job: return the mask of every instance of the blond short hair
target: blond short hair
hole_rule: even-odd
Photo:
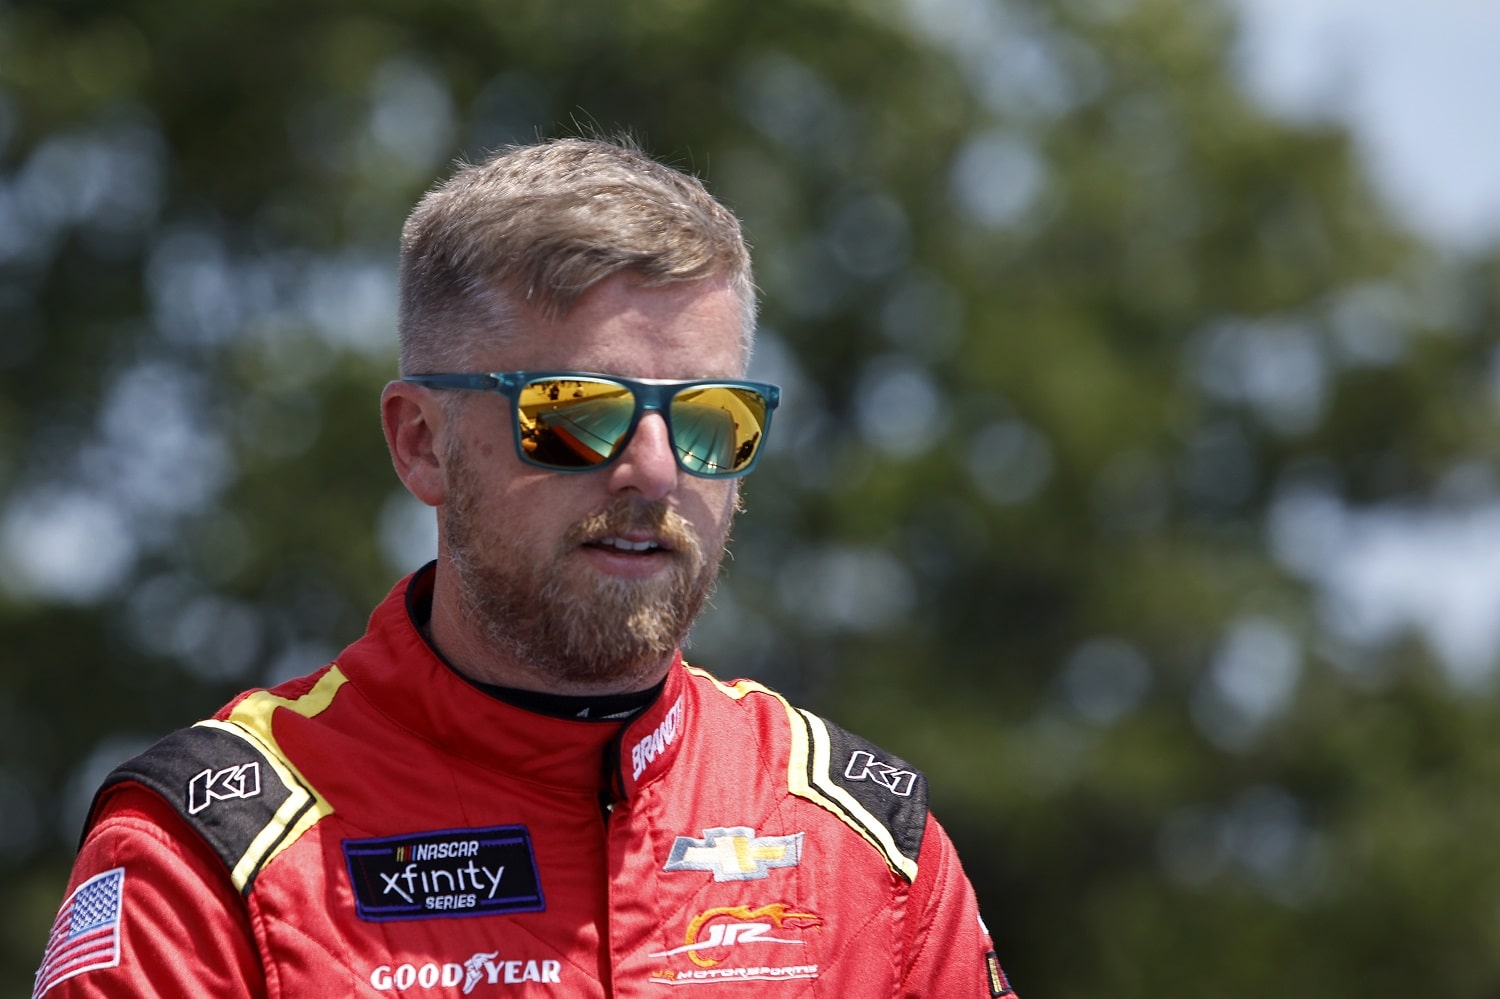
[[[712,196],[698,179],[651,159],[629,141],[570,138],[507,148],[481,163],[464,165],[417,204],[402,230],[400,270],[400,364],[403,375],[462,368],[478,334],[503,337],[513,332],[519,305],[550,319],[562,316],[592,287],[614,274],[633,271],[651,285],[716,278],[728,280],[743,305],[742,345],[747,358],[755,324],[756,298],[749,255],[738,219]]]

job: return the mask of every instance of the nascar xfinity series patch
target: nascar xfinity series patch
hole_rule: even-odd
[[[529,832],[525,826],[516,825],[476,829],[446,830],[375,839],[344,840],[343,849],[356,898],[357,915],[363,920],[378,921],[442,917],[467,917],[492,914],[542,911],[546,908]]]

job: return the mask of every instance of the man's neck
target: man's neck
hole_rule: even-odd
[[[619,694],[585,695],[565,695],[530,691],[473,682],[475,686],[494,697],[514,706],[551,717],[592,722],[615,722],[628,720],[643,712],[659,695],[665,684],[664,680],[655,686],[642,691]]]

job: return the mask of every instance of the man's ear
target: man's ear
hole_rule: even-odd
[[[440,506],[445,500],[444,476],[441,459],[441,441],[445,426],[445,414],[441,403],[431,390],[399,380],[387,384],[381,396],[382,423],[385,437],[396,473],[406,487],[417,499],[430,506]]]

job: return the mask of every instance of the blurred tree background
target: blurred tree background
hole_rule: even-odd
[[[755,374],[783,383],[787,399],[712,611],[697,630],[689,658],[725,677],[752,675],[926,768],[1012,978],[1027,997],[1500,995],[1500,860],[1483,843],[1500,825],[1495,585],[1485,542],[1500,537],[1496,254],[1446,258],[1403,232],[1373,194],[1341,129],[1273,121],[1247,100],[1230,71],[1235,18],[1210,0],[433,0],[11,1],[0,8],[0,992],[25,995],[58,901],[91,788],[113,764],[242,690],[316,668],[358,635],[373,603],[432,550],[431,516],[399,490],[378,431],[377,390],[393,372],[395,243],[404,213],[454,159],[545,135],[628,129],[655,155],[698,174],[747,221],[766,305]],[[1400,554],[1436,537],[1448,561]]]

